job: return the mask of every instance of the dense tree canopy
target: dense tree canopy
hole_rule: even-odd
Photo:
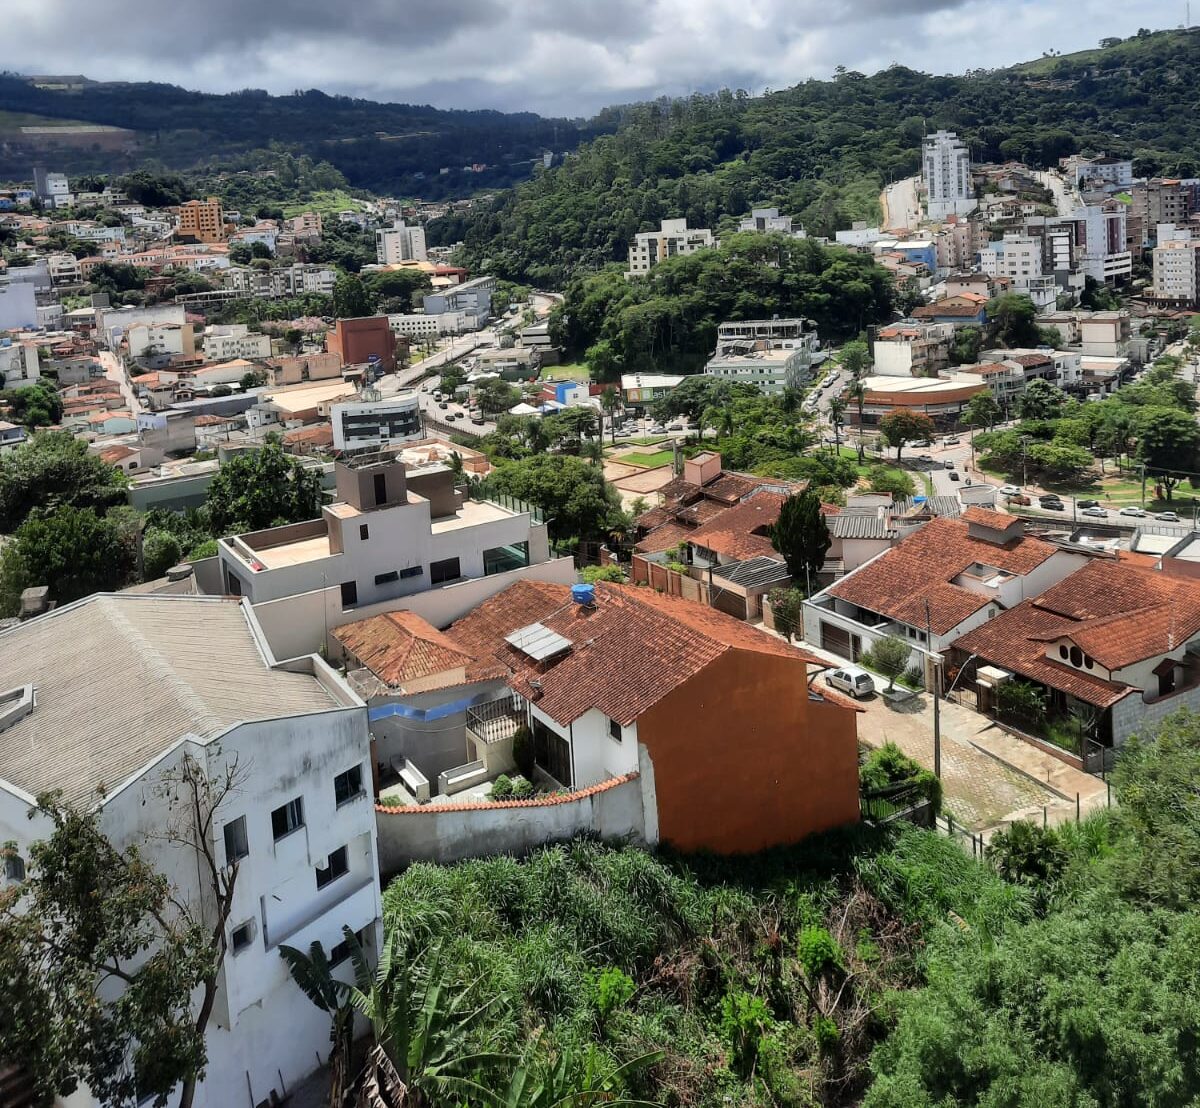
[[[236,531],[255,531],[273,526],[315,518],[320,514],[321,490],[319,473],[286,454],[277,443],[269,442],[258,450],[238,454],[222,464],[209,489],[207,508],[213,534],[221,535]]]
[[[615,490],[606,483],[599,469],[574,456],[539,454],[524,459],[501,463],[487,479],[488,488],[526,501],[540,508],[546,516],[550,535],[555,540],[601,538],[607,534],[608,524],[619,508],[619,498]]]
[[[61,505],[79,508],[94,508],[102,513],[112,506],[125,501],[127,480],[119,471],[88,452],[86,443],[65,432],[44,432],[34,437],[29,443],[0,457],[0,533],[14,531],[33,510]]]

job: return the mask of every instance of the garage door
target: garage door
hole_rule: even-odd
[[[837,625],[822,621],[821,626],[821,647],[826,650],[852,661],[857,661],[861,652],[861,641],[859,636],[851,634],[848,630]]]

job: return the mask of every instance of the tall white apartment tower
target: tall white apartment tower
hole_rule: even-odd
[[[976,208],[971,179],[969,151],[954,132],[940,130],[923,139],[923,177],[927,198],[927,214],[930,219],[941,219],[953,214],[964,215]]]
[[[383,265],[393,265],[408,261],[427,261],[427,255],[424,228],[417,226],[407,226],[403,220],[397,220],[393,227],[377,229],[376,235],[377,263]]]

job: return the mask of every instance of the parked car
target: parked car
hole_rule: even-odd
[[[685,429],[681,423],[676,422],[671,424],[667,426],[667,430],[673,432],[683,431]]]
[[[1017,494],[1008,498],[1009,503],[1013,505],[1024,506],[1031,506],[1031,498],[1023,494]]]
[[[1093,508],[1099,506],[1099,501],[1092,499],[1079,499],[1077,502],[1078,507],[1082,509]]]
[[[1139,518],[1145,517],[1147,514],[1145,510],[1136,506],[1129,506],[1121,509],[1118,514],[1124,516],[1129,516]]]
[[[453,421],[459,418],[458,414],[452,412],[448,412],[444,418],[448,421]]]
[[[911,445],[916,448],[929,448],[932,444],[929,439],[915,440]]]
[[[1016,486],[1007,483],[1000,488],[1000,493],[1005,496],[1012,497],[1020,494],[1020,489]]]
[[[943,439],[943,446],[959,445],[960,440],[956,435]]]
[[[1170,522],[1180,522],[1180,518],[1174,511],[1163,511],[1155,514],[1154,519],[1159,521]]]
[[[438,403],[439,409],[444,410],[449,408],[448,402],[443,400]]]
[[[1080,514],[1086,516],[1098,518],[1107,518],[1108,513],[1106,509],[1098,506],[1091,506],[1081,510]]]
[[[960,481],[961,477],[959,473],[955,470],[951,470],[948,475],[948,479],[955,482]]]
[[[858,667],[850,666],[845,666],[838,669],[833,670],[826,674],[826,684],[855,698],[862,698],[875,692],[874,680],[870,674]]]
[[[666,428],[661,425],[655,425],[650,428],[649,433],[653,435],[661,435],[666,433]]]
[[[927,454],[922,454],[918,456],[917,460],[924,463],[933,463],[934,460],[931,455]]]
[[[944,463],[944,468],[948,470],[953,470],[955,467],[955,462],[947,458]]]

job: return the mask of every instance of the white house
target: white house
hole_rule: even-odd
[[[236,359],[251,359],[268,358],[271,354],[271,340],[269,335],[261,332],[251,332],[247,325],[214,325],[207,328],[204,334],[204,355],[208,361],[221,362]]]
[[[350,688],[317,655],[276,663],[246,602],[182,595],[96,594],[0,633],[0,684],[5,688],[0,722],[0,836],[16,845],[5,870],[8,882],[23,879],[31,843],[51,833],[46,820],[26,818],[37,793],[60,788],[66,801],[99,809],[102,829],[119,849],[135,844],[176,887],[179,900],[193,906],[211,894],[194,848],[162,841],[169,827],[185,817],[188,789],[177,784],[180,766],[189,756],[213,784],[232,776],[233,788],[217,808],[208,842],[220,867],[237,867],[225,958],[206,1038],[208,1066],[194,1104],[201,1108],[273,1102],[316,1068],[329,1051],[329,1019],[303,996],[278,953],[281,943],[305,949],[316,939],[338,956],[344,925],[358,933],[369,950],[379,941],[380,898],[367,710]],[[65,1101],[72,1108],[99,1106],[84,1088]]]
[[[465,499],[447,465],[437,464],[409,469],[390,452],[378,452],[336,463],[336,498],[319,519],[218,540],[223,590],[247,597],[256,603],[340,585],[343,610],[545,562],[550,556],[546,527],[537,511],[519,503]]]

